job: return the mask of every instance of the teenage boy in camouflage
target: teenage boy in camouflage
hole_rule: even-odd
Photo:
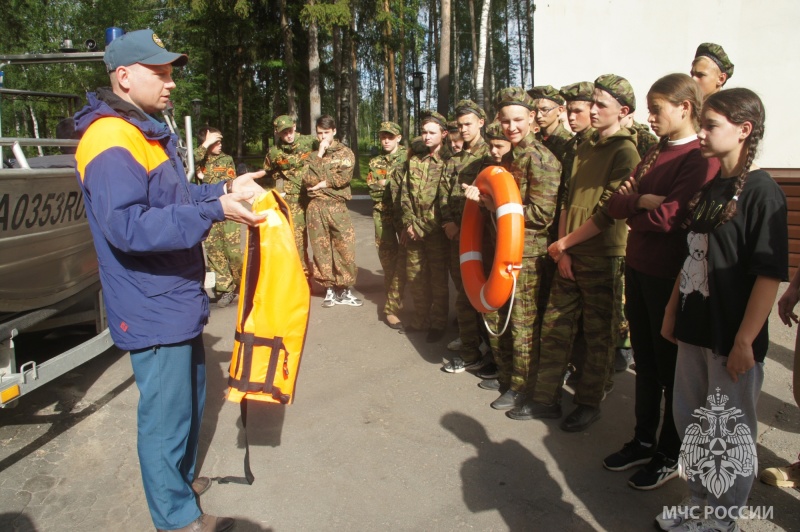
[[[558,90],[549,85],[533,87],[528,93],[533,99],[538,99],[535,120],[540,129],[535,138],[547,147],[557,158],[561,162],[565,153],[567,144],[573,136],[562,124],[560,118],[564,111],[565,100]]]
[[[306,210],[310,199],[302,182],[307,171],[308,159],[315,146],[316,138],[311,135],[304,135],[296,133],[296,122],[293,117],[286,115],[276,117],[273,123],[277,139],[276,143],[269,151],[264,163],[264,169],[267,173],[266,177],[276,180],[281,178],[284,197],[291,212],[296,246],[306,275],[309,276],[308,237],[306,231]]]
[[[471,185],[483,167],[483,161],[488,152],[488,146],[480,134],[486,119],[485,111],[471,100],[461,100],[455,106],[456,121],[462,142],[462,149],[451,157],[447,163],[439,187],[439,203],[441,211],[441,226],[449,243],[449,262],[450,274],[457,292],[455,303],[461,343],[459,354],[443,366],[444,372],[457,373],[481,366],[482,354],[479,348],[480,340],[477,322],[478,314],[469,301],[462,283],[460,265],[459,241],[461,220],[466,199],[461,184]]]
[[[640,123],[634,120],[632,113],[626,117],[622,122],[621,125],[632,130],[636,135],[637,152],[638,152],[641,158],[643,158],[651,148],[658,144],[658,139],[650,130],[649,125]]]
[[[511,142],[505,136],[501,125],[498,121],[494,121],[486,127],[486,141],[489,153],[484,159],[483,167],[501,164],[507,159],[506,155],[510,153],[512,148]]]
[[[425,341],[432,343],[441,339],[446,329],[449,303],[447,270],[449,247],[441,223],[440,207],[437,200],[439,184],[443,173],[446,161],[441,152],[447,138],[446,119],[436,111],[422,111],[421,116],[421,138],[428,151],[424,153],[415,153],[408,158],[402,182],[399,209],[403,229],[399,240],[407,249],[407,261],[406,272],[408,285],[414,302],[415,314],[412,323],[406,327],[407,332],[429,330]]]
[[[498,110],[498,119],[506,137],[512,144],[511,155],[503,166],[511,173],[520,191],[523,206],[524,224],[524,245],[522,267],[517,278],[515,300],[511,310],[507,304],[496,312],[485,315],[490,328],[497,331],[501,328],[510,312],[508,328],[501,336],[491,338],[490,344],[498,370],[498,379],[485,379],[478,385],[482,388],[498,390],[501,395],[489,405],[496,410],[512,410],[507,414],[515,420],[513,413],[522,406],[532,390],[539,352],[539,338],[543,313],[546,303],[551,268],[548,264],[547,249],[550,227],[553,221],[562,166],[552,152],[535,139],[530,127],[535,114],[535,102],[520,86],[500,90],[495,97],[495,106]],[[475,186],[466,188],[467,199],[481,201],[488,210],[495,211],[491,197],[479,195]]]
[[[576,330],[577,319],[582,316],[588,350],[582,374],[576,385],[574,401],[578,406],[561,424],[562,431],[583,431],[600,417],[599,405],[604,395],[604,388],[613,358],[612,311],[615,299],[615,276],[623,264],[628,227],[609,216],[605,204],[608,199],[631,173],[640,160],[631,131],[621,127],[621,120],[635,109],[634,92],[628,81],[620,76],[609,74],[596,78],[591,115],[592,126],[597,130],[593,137],[579,146],[571,176],[563,198],[559,224],[559,239],[548,247],[549,256],[557,262],[558,271],[553,280],[541,333],[541,354],[533,401],[525,405],[525,419],[561,418],[561,388]]]
[[[350,182],[352,178],[355,160],[353,151],[335,139],[336,123],[331,115],[323,115],[316,120],[318,148],[308,159],[308,171],[305,175],[303,183],[310,199],[306,214],[310,241],[313,253],[314,279],[327,290],[322,306],[328,308],[337,304],[355,306],[360,306],[364,303],[352,294],[351,289],[356,279],[355,246],[355,233],[345,201],[351,199]]]
[[[713,43],[702,43],[697,49],[691,68],[690,75],[698,84],[705,97],[720,91],[729,78],[732,77],[735,67],[724,50],[720,45]]]
[[[378,133],[383,153],[369,161],[369,172],[366,179],[370,195],[373,200],[373,218],[375,230],[375,238],[379,259],[384,272],[384,285],[386,293],[386,302],[383,309],[386,322],[392,329],[400,329],[402,325],[397,315],[401,305],[403,290],[405,283],[405,248],[402,249],[402,255],[394,225],[392,205],[399,189],[394,179],[398,170],[402,168],[407,158],[406,149],[400,145],[402,138],[400,126],[393,122],[382,122]]]
[[[241,227],[238,223],[226,220],[212,224],[209,234],[204,245],[209,266],[215,274],[215,292],[218,298],[217,306],[221,308],[227,307],[236,298],[236,289],[240,282],[243,259],[241,244]],[[206,126],[200,129],[198,135],[201,143],[194,151],[194,160],[198,178],[205,184],[213,184],[234,179],[237,177],[232,156],[222,153],[222,134],[218,129]]]

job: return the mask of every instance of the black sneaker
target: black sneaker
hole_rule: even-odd
[[[668,481],[678,476],[678,461],[667,457],[663,453],[657,452],[646,466],[631,476],[628,483],[632,488],[640,490],[652,490],[659,487]]]
[[[500,389],[500,384],[497,378],[491,379],[484,379],[478,383],[478,387],[482,389],[496,391]]]
[[[350,288],[344,288],[335,295],[334,302],[335,304],[344,305],[354,306],[359,307],[363,305],[363,301],[353,295]]]
[[[455,355],[452,360],[443,363],[442,370],[449,373],[460,373],[479,366],[481,362],[480,359],[472,361],[464,361],[459,355]]]
[[[490,363],[484,365],[480,370],[475,373],[476,376],[482,379],[497,379],[499,373],[497,365],[493,362],[488,362]]]
[[[641,444],[638,439],[635,438],[624,445],[621,450],[606,457],[603,461],[604,468],[613,471],[621,471],[629,469],[636,466],[649,463],[655,454],[655,444],[648,447]]]

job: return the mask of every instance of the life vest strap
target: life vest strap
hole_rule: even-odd
[[[234,339],[240,343],[240,354],[242,359],[242,367],[241,378],[237,379],[233,377],[234,372],[232,372],[228,382],[229,386],[245,393],[258,393],[271,394],[274,399],[287,405],[291,398],[288,394],[281,393],[280,389],[274,386],[275,375],[280,358],[280,352],[284,351],[283,366],[284,377],[288,377],[288,358],[289,354],[281,337],[268,338],[255,336],[255,334],[236,331]],[[253,380],[251,373],[254,347],[270,347],[271,349],[267,373],[263,382]]]

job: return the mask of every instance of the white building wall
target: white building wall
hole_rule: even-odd
[[[734,74],[725,87],[747,87],[759,94],[765,104],[767,117],[765,137],[757,162],[761,167],[800,168],[800,29],[800,0],[537,0],[534,18],[535,30],[535,85],[549,84],[558,87],[578,81],[593,81],[599,74],[614,73],[627,78],[635,89],[637,101],[636,121],[646,122],[646,94],[651,84],[661,76],[674,72],[689,72],[696,48],[702,41],[721,44],[735,65]]]

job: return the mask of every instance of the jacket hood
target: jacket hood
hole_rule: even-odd
[[[637,133],[631,128],[622,127],[620,130],[606,138],[600,139],[599,137],[599,133],[595,131],[590,141],[595,145],[600,146],[604,146],[620,142],[631,142],[635,148],[636,147],[637,141]]]
[[[108,87],[103,87],[92,93],[87,93],[88,104],[75,114],[75,131],[81,137],[93,122],[104,117],[117,117],[125,120],[139,128],[147,139],[160,140],[169,137],[171,133],[166,124],[157,121],[132,104],[119,97]]]

